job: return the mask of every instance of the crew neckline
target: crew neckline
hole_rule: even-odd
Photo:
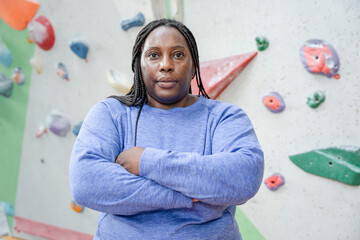
[[[164,109],[152,107],[145,103],[143,106],[143,111],[163,114],[172,114],[180,112],[183,113],[190,112],[198,109],[202,104],[205,100],[205,98],[201,95],[194,95],[199,98],[192,104],[186,107],[177,107],[169,109]]]

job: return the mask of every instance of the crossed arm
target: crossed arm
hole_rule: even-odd
[[[139,176],[139,172],[140,158],[143,152],[144,152],[144,148],[140,147],[134,147],[120,153],[117,158],[115,162],[125,168],[128,172],[133,174]],[[198,202],[200,201],[194,198],[193,199],[193,203]]]
[[[120,153],[117,158],[115,162],[125,168],[128,172],[133,174],[139,176],[139,170],[140,160],[141,156],[144,151],[144,148],[140,147],[133,147],[131,148],[126,150]]]
[[[200,155],[196,153],[190,153],[169,151],[152,148],[148,148],[144,149],[139,147],[130,148],[119,155],[116,162],[126,169],[128,172],[153,181],[163,186],[181,193],[190,198],[195,202],[200,201],[208,204],[228,206],[242,204],[255,195],[261,183],[263,174],[263,156],[261,151],[256,147],[249,146],[230,152],[221,152],[210,155]]]
[[[133,215],[141,212],[148,211],[182,208],[191,208],[193,204],[192,199],[178,192],[163,186],[151,180],[132,174],[120,165],[113,163],[121,151],[122,144],[119,139],[123,139],[118,130],[114,118],[110,106],[102,102],[95,105],[88,114],[85,119],[72,151],[69,169],[70,186],[74,200],[79,204],[98,211],[112,214],[127,215]]]
[[[204,156],[194,153],[174,152],[160,149],[135,147],[120,152],[119,131],[109,115],[110,111],[104,105],[97,105],[85,120],[73,150],[70,167],[70,181],[74,199],[80,204],[102,212],[124,215],[131,215],[146,211],[181,208],[192,208],[194,199],[208,204],[219,205],[234,205],[243,203],[256,194],[262,180],[263,168],[263,155],[251,125],[246,127],[239,133],[233,130],[221,129],[215,131],[213,143],[215,151],[213,155]],[[225,128],[232,119],[230,118],[224,121]],[[92,115],[98,116],[93,120]],[[227,138],[229,142],[223,140]]]

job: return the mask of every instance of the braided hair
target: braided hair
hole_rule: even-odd
[[[124,96],[110,96],[111,98],[115,98],[125,105],[130,106],[141,106],[148,101],[147,95],[147,91],[143,79],[141,69],[141,60],[142,48],[147,37],[153,30],[161,26],[165,26],[172,27],[176,29],[183,35],[187,42],[189,46],[195,70],[195,75],[199,91],[198,94],[200,94],[207,98],[211,98],[207,94],[203,86],[200,75],[199,61],[198,50],[196,42],[194,37],[190,30],[183,24],[174,20],[164,18],[164,19],[155,20],[147,24],[138,34],[133,48],[132,57],[132,70],[134,73],[134,82],[129,92]],[[189,92],[191,95],[192,91],[190,86]]]

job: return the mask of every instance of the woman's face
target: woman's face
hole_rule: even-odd
[[[188,44],[183,35],[176,29],[172,27],[161,26],[153,30],[147,37],[144,43],[141,58],[141,67],[143,79],[148,93],[149,105],[154,106],[173,105],[187,99],[192,77],[194,72],[194,68],[192,59]]]

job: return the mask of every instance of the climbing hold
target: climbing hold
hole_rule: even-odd
[[[43,68],[43,60],[41,55],[40,52],[37,52],[35,56],[30,60],[30,64],[35,70],[39,75],[42,72]]]
[[[183,0],[176,0],[174,1],[150,1],[153,15],[154,20],[155,19],[160,19],[164,18],[171,19],[175,20],[179,22],[184,22],[184,11]]]
[[[120,73],[111,68],[110,67],[107,71],[107,77],[110,84],[118,90],[123,93],[128,93],[132,85],[132,83],[125,75],[125,74]]]
[[[87,44],[82,40],[79,38],[75,38],[71,40],[69,44],[70,45],[70,49],[79,57],[85,60],[86,63],[87,61],[87,56],[89,48]]]
[[[79,122],[78,124],[74,126],[72,131],[76,137],[77,136],[78,136],[80,130],[82,125],[83,121]]]
[[[277,189],[283,185],[284,185],[285,181],[284,177],[279,174],[273,174],[273,175],[267,178],[264,182],[269,189],[273,191],[277,190]]]
[[[271,92],[270,94],[264,97],[263,97],[262,101],[265,106],[266,106],[268,110],[274,113],[278,113],[282,112],[285,108],[286,106],[284,101],[280,95],[276,92]]]
[[[314,73],[319,73],[330,78],[334,76],[338,72],[340,65],[339,58],[337,53],[333,47],[329,44],[321,40],[308,40],[301,46],[300,50],[300,54],[301,60],[304,66],[309,72]]]
[[[31,44],[34,43],[28,36],[26,39],[27,43]]]
[[[7,223],[6,215],[2,207],[1,202],[0,204],[0,234],[0,238],[1,240],[10,239],[5,236],[11,235],[10,234],[10,232],[9,227]]]
[[[12,92],[13,86],[13,81],[7,77],[2,73],[0,71],[0,95],[2,95],[6,97],[10,97]]]
[[[257,37],[255,38],[257,45],[257,47],[259,51],[263,51],[267,49],[269,45],[269,42],[267,38],[265,37]]]
[[[13,71],[12,76],[12,78],[15,83],[19,85],[23,85],[25,81],[25,75],[23,71],[20,67],[16,67]]]
[[[69,131],[71,127],[70,122],[67,118],[61,115],[57,112],[56,111],[52,111],[48,116],[46,120],[46,124],[48,129],[55,134],[62,137],[66,136],[67,132]]]
[[[44,159],[40,159],[40,162],[44,164],[45,163]]]
[[[62,63],[61,62],[57,64],[57,68],[56,71],[58,72],[56,72],[58,76],[59,76],[63,79],[69,81],[68,73],[67,70],[66,66]]]
[[[308,152],[300,154],[289,156],[290,160],[299,167],[305,171],[312,174],[335,180],[344,183],[351,185],[360,185],[360,147],[354,146],[343,146],[341,147],[332,147],[324,149],[315,150]]]
[[[309,96],[307,99],[307,104],[312,108],[316,108],[322,103],[325,101],[325,96],[324,92],[320,91],[317,91],[312,94],[314,95]]]
[[[1,204],[5,214],[7,215],[5,216],[12,217],[14,216],[14,208],[12,204],[7,202],[2,201]]]
[[[44,134],[45,133],[47,133],[47,131],[46,127],[42,124],[40,125],[39,126],[36,132],[36,138],[38,138]]]
[[[74,201],[73,200],[70,204],[70,206],[75,212],[80,213],[84,210],[84,207],[78,204]]]
[[[334,78],[337,80],[340,79],[340,74],[336,73],[338,74],[334,74]]]
[[[0,38],[0,62],[6,67],[10,67],[12,63],[12,55],[10,51]]]
[[[16,30],[24,30],[28,25],[28,24],[35,15],[40,5],[38,2],[31,0],[1,0],[0,3],[1,7],[0,8],[0,18],[2,18],[8,25]]]
[[[257,54],[257,52],[251,52],[253,53],[248,53],[229,57],[225,58],[207,61],[200,63],[200,68],[203,85],[207,93],[211,99],[216,99],[221,93],[240,73]],[[194,79],[191,83],[192,94],[199,94],[199,89]]]
[[[121,22],[121,26],[124,31],[126,31],[131,28],[134,27],[139,26],[143,26],[145,22],[145,18],[143,14],[140,11],[135,17],[130,19],[124,20]]]
[[[49,50],[53,47],[55,40],[55,34],[52,26],[49,20],[44,16],[40,16],[31,21],[28,26],[29,36],[30,34],[30,39],[38,45],[41,49],[45,50]]]

